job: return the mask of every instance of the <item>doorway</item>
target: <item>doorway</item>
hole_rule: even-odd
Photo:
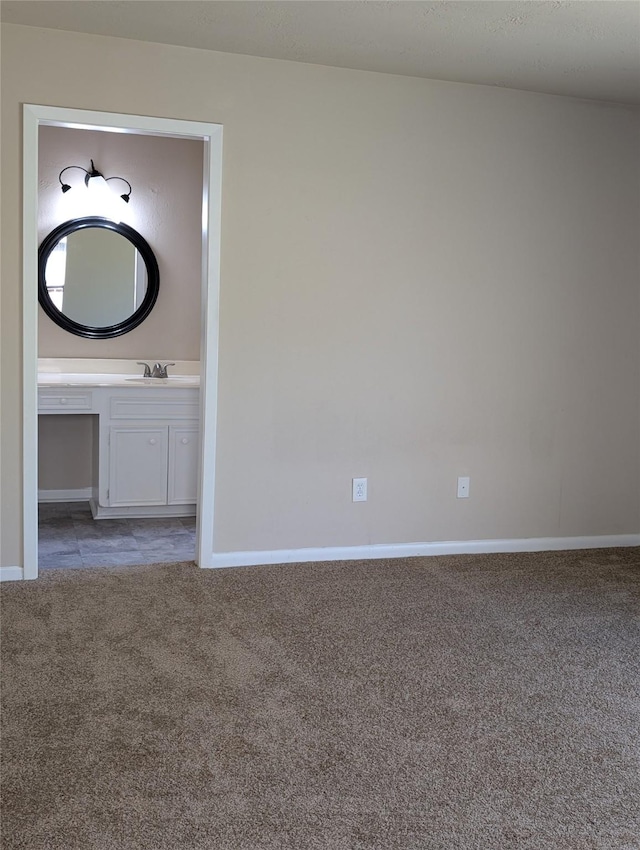
[[[222,145],[222,125],[196,122],[30,105],[24,106],[24,174],[23,265],[24,287],[23,315],[24,481],[24,561],[23,578],[32,579],[38,576],[38,415],[37,398],[38,342],[37,257],[38,243],[38,137],[41,126],[60,127],[174,139],[197,140],[203,143],[201,258],[200,388],[199,421],[200,438],[198,463],[197,516],[195,524],[182,520],[180,528],[195,538],[195,560],[202,567],[212,566],[217,392],[217,361]]]

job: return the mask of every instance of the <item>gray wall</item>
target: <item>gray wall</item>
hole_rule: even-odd
[[[85,489],[93,485],[93,466],[92,462],[93,442],[92,421],[94,417],[90,415],[50,415],[39,417],[38,426],[39,453],[38,458],[38,486],[41,491]]]
[[[3,564],[20,563],[19,519],[20,383],[20,103],[28,102],[218,122],[224,125],[221,323],[216,545],[218,551],[440,540],[633,533],[639,530],[640,299],[638,289],[638,111],[632,108],[508,90],[330,68],[6,25],[3,30],[2,406]],[[350,499],[351,476],[369,476],[369,502],[353,505]],[[471,499],[455,499],[456,476],[471,475]]]

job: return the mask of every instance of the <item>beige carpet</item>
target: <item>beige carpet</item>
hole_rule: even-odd
[[[640,549],[277,566],[202,572],[189,564],[51,572],[35,583],[5,585],[2,590],[3,716],[3,850],[400,850],[637,850],[640,846],[640,630],[639,625]]]

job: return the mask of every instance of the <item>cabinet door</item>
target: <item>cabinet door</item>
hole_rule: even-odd
[[[197,500],[198,468],[199,451],[198,428],[185,426],[169,426],[169,465],[168,488],[168,504],[195,504]]]
[[[162,505],[167,504],[167,445],[168,431],[167,427],[152,428],[122,427],[118,426],[110,428],[109,499],[109,506]]]

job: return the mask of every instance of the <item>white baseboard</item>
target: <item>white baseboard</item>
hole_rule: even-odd
[[[404,544],[381,544],[365,546],[310,548],[287,550],[242,551],[221,553],[213,553],[198,564],[203,568],[219,568],[241,566],[348,560],[356,560],[462,554],[505,553],[626,547],[640,547],[640,532],[639,534],[546,538],[502,539]],[[21,580],[25,577],[22,566],[0,567],[0,582]]]
[[[141,506],[101,507],[94,498],[90,498],[90,507],[94,519],[99,520],[105,519],[140,518],[162,518],[191,517],[196,516],[197,512],[196,504],[171,505]]]
[[[316,548],[307,548],[287,550],[242,551],[218,553],[214,552],[199,564],[204,568],[214,568],[319,561],[356,560],[462,554],[525,552],[640,546],[640,533],[636,534],[545,538],[501,539],[433,542],[427,543],[398,544]]]
[[[15,566],[10,567],[0,567],[0,582],[13,581],[17,581],[22,580],[24,576],[23,572],[23,568]]]
[[[91,486],[86,488],[70,489],[38,490],[38,502],[71,502],[88,501],[92,496],[93,491]]]

